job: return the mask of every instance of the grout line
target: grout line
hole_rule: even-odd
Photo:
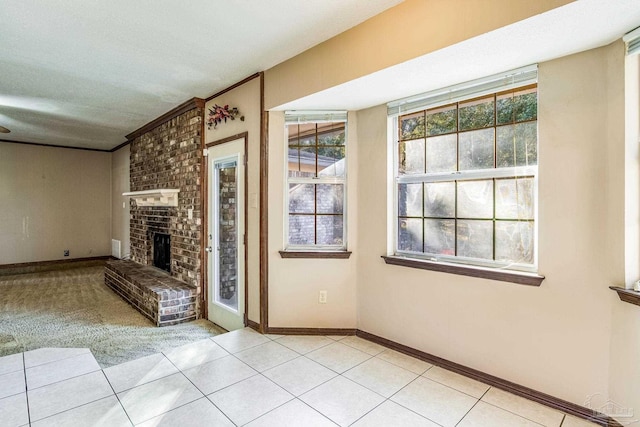
[[[492,387],[488,387],[488,388],[476,401],[469,410],[465,412],[465,413],[456,424],[456,426],[464,420],[469,414],[478,404],[484,396],[490,389]]]
[[[294,399],[297,400],[303,404],[304,405],[308,407],[312,410],[328,420],[337,426],[339,424],[338,423],[334,421],[326,415],[314,408],[302,400],[297,397]]]
[[[245,423],[245,425],[248,424],[261,417],[276,410],[277,409],[297,399],[297,397],[267,377],[261,374],[258,375],[260,375],[268,381],[274,384],[274,385],[282,390],[289,395],[293,397],[290,399],[283,403],[279,405],[251,420]]]
[[[38,390],[45,387],[52,385],[61,383],[62,382],[80,377],[86,375],[97,372],[102,370],[102,369],[98,364],[98,369],[95,369],[91,371],[77,374],[74,374],[73,376],[42,385],[37,387],[32,388],[31,390]]]
[[[243,381],[261,374],[256,370],[242,361],[236,357],[237,360],[246,365],[255,373],[245,378],[241,379],[219,389],[207,394],[202,390],[181,370],[170,360],[169,361],[178,369],[179,373],[185,377],[203,396],[207,398],[211,395],[220,391],[228,388]],[[188,370],[216,362],[225,357],[234,356],[232,353],[209,362],[198,365],[192,367],[187,369]],[[211,403],[215,405],[211,400]]]
[[[406,370],[420,376],[424,375],[428,371],[436,365],[423,361],[412,356],[407,355],[403,353],[398,352],[395,350],[388,348],[382,352],[375,356],[377,358],[390,364]],[[429,365],[423,372],[419,373],[413,371],[401,365],[385,359],[378,357],[388,351],[394,352]]]
[[[498,406],[486,401],[482,401],[484,403],[498,409],[509,413],[515,415],[519,417],[527,420],[533,423],[539,425],[543,425],[538,422],[531,419],[521,414],[514,412],[511,410]],[[558,412],[563,415],[562,419],[563,421],[566,414],[562,413],[564,412],[559,411],[549,408],[550,410]],[[526,398],[527,402],[533,402],[527,399]],[[534,402],[532,403],[536,403],[538,402]]]
[[[82,407],[99,401],[107,398],[111,396],[112,395],[108,395],[90,401],[71,408],[66,409],[62,411],[51,414],[47,416],[34,421],[32,422],[39,422],[43,420],[48,419],[52,417],[57,416],[64,413],[69,412]],[[125,413],[126,415],[126,410]]]
[[[133,427],[134,424],[125,408],[124,407],[118,395],[104,372],[104,370],[101,370],[105,379],[109,385],[113,392],[113,394],[118,402],[124,413]]]
[[[84,352],[70,356],[65,357],[47,362],[32,366],[27,367],[25,361],[24,368],[25,370],[39,367],[69,359],[76,357],[82,356],[88,353],[94,356],[90,348],[84,348],[78,348],[88,351]],[[29,351],[34,351],[39,350],[44,348],[63,349],[74,348],[78,347],[42,347],[38,349],[31,350]],[[24,352],[23,354],[23,360],[24,358]],[[95,361],[95,356],[94,359]]]
[[[202,396],[194,400],[178,406],[168,411],[163,412],[159,414],[155,415],[148,419],[142,420],[139,424],[143,423],[154,418],[183,407],[187,405],[195,402],[203,398],[206,398],[206,395],[199,389],[193,383],[176,365],[161,352],[156,354],[160,354],[172,364],[178,371],[172,374],[150,381],[146,383],[140,384],[128,389],[124,390],[119,393],[127,392],[139,386],[147,385],[159,380],[167,378],[174,375],[179,374],[183,376],[190,383],[202,394]],[[130,418],[128,413],[122,404],[118,395],[113,388],[110,383],[109,383],[113,390],[116,397],[120,403],[124,410],[132,425],[135,425]]]
[[[209,397],[210,395],[209,396],[205,395],[204,398],[212,404],[221,414],[228,419],[231,424],[236,425],[227,414],[212,401]]]
[[[28,390],[29,392],[28,385],[26,375],[26,368],[24,352],[22,353],[23,365],[23,369],[25,385],[25,394],[27,410],[28,421],[30,426],[31,421],[31,417],[29,403],[29,399]]]
[[[421,378],[425,379],[425,378],[419,375],[416,378],[406,385],[399,390],[387,399],[389,401],[405,409],[410,411],[423,418],[424,418],[433,423],[441,426],[441,424],[419,413],[411,408],[405,406],[399,402],[393,400],[391,399],[411,384]]]

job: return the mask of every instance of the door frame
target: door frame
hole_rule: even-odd
[[[244,140],[244,184],[245,188],[243,200],[244,206],[244,279],[244,308],[243,323],[247,327],[248,319],[248,251],[249,236],[248,227],[248,169],[247,165],[248,161],[248,132],[241,133],[205,144],[204,150],[220,145],[240,139]],[[203,237],[201,249],[202,257],[202,275],[203,279],[202,294],[203,296],[201,301],[203,318],[208,319],[209,281],[208,273],[209,269],[209,259],[204,249],[207,245],[209,230],[209,175],[209,156],[203,156],[204,160],[202,169],[203,171],[202,193],[203,197],[203,215],[202,219],[203,227]]]

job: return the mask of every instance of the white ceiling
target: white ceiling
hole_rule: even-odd
[[[579,0],[567,5],[431,53],[426,55],[277,107],[278,110],[338,109],[357,110],[498,73],[541,62],[609,44],[640,25],[640,0]]]
[[[258,71],[265,70],[397,4],[403,0],[152,0],[1,0],[0,10],[0,125],[11,129],[9,134],[0,133],[0,139],[87,148],[110,149],[125,141],[124,136],[192,97],[207,97]]]
[[[171,0],[47,0],[1,0],[0,30],[0,125],[12,129],[10,134],[0,133],[0,139],[87,148],[110,149],[125,141],[124,136],[192,97],[205,98],[256,72],[265,70],[401,2],[397,0],[193,0],[182,2]],[[579,0],[568,5],[284,105],[277,109],[339,109],[356,110],[507,70],[608,44],[640,24],[640,3],[636,0]]]

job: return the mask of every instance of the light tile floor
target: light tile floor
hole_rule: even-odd
[[[460,426],[515,427],[519,426],[584,427],[595,425],[354,336],[344,337],[261,335],[247,328],[200,341],[102,370],[87,349],[41,349],[0,358],[0,426],[133,426],[277,426],[385,426]]]

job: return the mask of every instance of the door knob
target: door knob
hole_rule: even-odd
[[[205,246],[205,251],[208,252],[212,252],[212,247],[210,246],[206,247]]]

